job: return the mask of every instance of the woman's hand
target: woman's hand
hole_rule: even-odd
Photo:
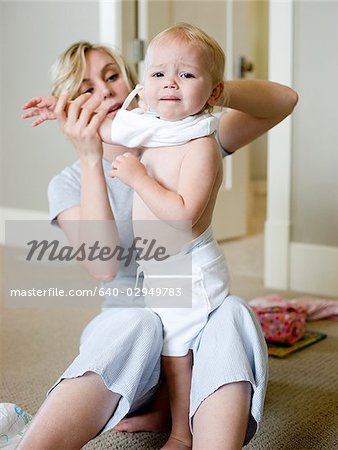
[[[136,156],[129,152],[123,154],[116,157],[112,164],[112,169],[110,173],[112,177],[117,177],[123,182],[131,187],[135,189],[136,187],[143,178],[147,176],[147,171],[145,166],[139,160]]]
[[[75,148],[79,156],[80,160],[84,160],[90,162],[97,162],[102,159],[103,153],[102,142],[99,133],[99,129],[107,114],[107,110],[103,109],[98,112],[96,112],[101,102],[97,100],[90,98],[90,94],[82,94],[69,104],[68,101],[68,93],[64,93],[60,95],[54,110],[56,117],[63,131]]]

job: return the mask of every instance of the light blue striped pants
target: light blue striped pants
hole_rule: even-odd
[[[146,404],[152,397],[160,379],[160,358],[163,342],[163,330],[159,317],[150,310],[139,308],[119,309],[114,308],[105,310],[89,323],[82,334],[79,354],[53,387],[64,378],[79,377],[89,370],[99,374],[108,389],[122,396],[117,408],[103,430],[106,431],[112,428],[127,414]],[[247,381],[251,383],[252,393],[251,414],[246,441],[250,440],[255,433],[261,419],[267,383],[267,352],[263,334],[254,314],[246,303],[237,297],[228,296],[225,302],[210,314],[208,322],[194,343],[190,414],[191,420],[202,401],[224,384],[240,381]]]

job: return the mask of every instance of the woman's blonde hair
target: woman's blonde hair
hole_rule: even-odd
[[[74,99],[79,93],[80,88],[83,81],[86,69],[86,55],[88,51],[93,50],[104,52],[110,56],[116,63],[119,68],[124,79],[129,89],[132,90],[137,83],[137,79],[135,71],[129,64],[124,61],[123,57],[108,46],[99,44],[95,44],[85,41],[80,41],[73,44],[65,51],[60,55],[58,59],[51,68],[52,95],[59,96],[63,91],[68,90],[71,99]]]
[[[210,62],[210,74],[215,85],[224,80],[225,62],[225,54],[218,42],[198,27],[187,23],[179,23],[166,29],[155,36],[151,41],[148,47],[148,49],[153,45],[169,37],[170,39],[175,38],[181,39],[186,42],[191,42],[200,45],[208,54]]]

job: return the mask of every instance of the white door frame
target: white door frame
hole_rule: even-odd
[[[109,1],[99,0],[99,22],[100,38],[100,42],[105,43],[109,43],[115,48],[121,52],[122,50],[123,37],[122,34],[122,5],[121,0]]]
[[[292,117],[289,117],[268,133],[268,180],[267,219],[265,225],[265,259],[264,282],[267,287],[285,289],[289,288],[289,258],[290,236],[290,208],[291,186],[291,151]],[[269,79],[289,86],[293,86],[293,0],[270,0],[269,7]]]

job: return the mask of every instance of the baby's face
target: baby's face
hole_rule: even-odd
[[[184,42],[176,38],[170,41],[169,38],[162,41],[152,44],[147,53],[144,86],[144,100],[151,110],[157,113],[160,118],[167,120],[179,120],[188,116],[202,112],[212,93],[213,89],[213,84],[209,70],[210,64],[209,57],[201,46],[190,42]]]

